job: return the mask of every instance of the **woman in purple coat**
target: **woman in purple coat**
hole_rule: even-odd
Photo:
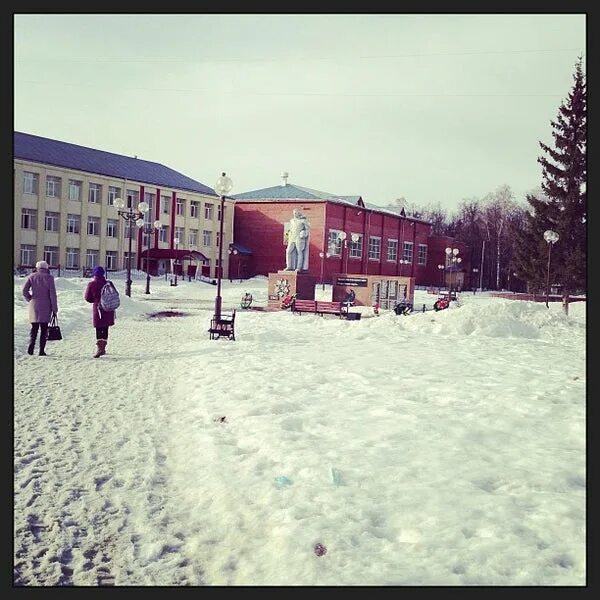
[[[49,271],[49,264],[45,261],[37,261],[36,270],[27,277],[22,289],[22,295],[29,304],[29,319],[31,324],[30,341],[27,351],[29,355],[33,354],[38,332],[41,328],[39,351],[39,356],[46,356],[45,349],[47,337],[48,324],[53,314],[59,313],[54,278]]]
[[[106,348],[108,339],[109,327],[115,324],[115,311],[104,311],[100,305],[101,290],[106,282],[104,269],[99,265],[92,270],[93,279],[87,285],[84,295],[84,299],[88,302],[93,304],[92,311],[92,323],[96,330],[96,342],[97,348],[94,359],[106,354]]]

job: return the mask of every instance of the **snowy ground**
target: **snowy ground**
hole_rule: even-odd
[[[585,303],[575,303],[566,318],[559,305],[513,301],[465,293],[449,310],[398,316],[388,311],[377,317],[364,307],[361,321],[238,309],[243,292],[252,292],[257,305],[266,305],[266,279],[222,284],[224,311],[237,306],[236,341],[208,340],[216,286],[199,282],[152,280],[152,294],[144,295],[144,281],[134,281],[132,299],[124,295],[104,358],[95,359],[90,306],[81,299],[87,279],[56,279],[63,341],[47,343],[48,357],[27,356],[28,312],[20,291],[24,278],[14,277],[14,581],[17,586],[178,585],[582,585],[586,584]],[[149,320],[150,312],[180,310],[185,316]],[[416,305],[436,298],[417,291]],[[313,550],[318,542],[328,550],[320,557]]]

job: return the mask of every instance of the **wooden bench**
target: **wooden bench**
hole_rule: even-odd
[[[213,316],[210,327],[208,330],[210,339],[218,339],[221,337],[225,337],[231,340],[235,340],[234,324],[236,311],[234,309],[231,315],[221,315],[220,319],[217,319]]]
[[[347,307],[343,306],[341,302],[322,301],[318,300],[317,299],[315,312],[323,317],[323,314],[330,314],[339,315],[341,318],[347,314]]]
[[[292,306],[292,312],[298,314],[305,312],[312,313],[316,313],[316,301],[312,300],[294,299]]]
[[[339,315],[341,318],[347,315],[347,307],[340,302],[336,302],[316,300],[295,299],[292,306],[292,312],[297,313],[295,314],[308,313],[317,314],[321,316],[325,314],[330,314]]]

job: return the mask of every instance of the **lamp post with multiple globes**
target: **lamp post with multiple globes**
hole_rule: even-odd
[[[151,244],[151,235],[160,230],[162,227],[160,220],[155,220],[153,225],[145,225],[143,232],[144,234],[148,235],[148,247],[146,251],[146,270],[147,274],[146,279],[146,285],[145,294],[150,294],[150,282],[149,259],[149,255]]]
[[[437,267],[440,272],[440,288],[444,287],[444,277],[445,265],[441,264],[438,264]]]
[[[458,248],[453,248],[447,247],[445,250],[450,267],[449,273],[448,292],[448,301],[450,302],[452,298],[452,267],[459,265],[462,260],[458,255],[460,251]]]
[[[120,198],[115,198],[113,205],[117,210],[118,215],[122,217],[128,224],[128,249],[127,272],[127,276],[125,294],[131,298],[131,263],[133,231],[133,222],[139,228],[143,227],[144,223],[144,215],[149,209],[149,205],[143,201],[139,203],[135,211],[133,207],[125,209],[125,202]]]

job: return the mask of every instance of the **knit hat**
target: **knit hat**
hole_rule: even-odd
[[[94,276],[104,276],[105,274],[105,272],[102,266],[97,266],[93,269],[92,274]]]
[[[43,260],[39,261],[35,264],[36,269],[49,269],[49,266],[47,262]]]

